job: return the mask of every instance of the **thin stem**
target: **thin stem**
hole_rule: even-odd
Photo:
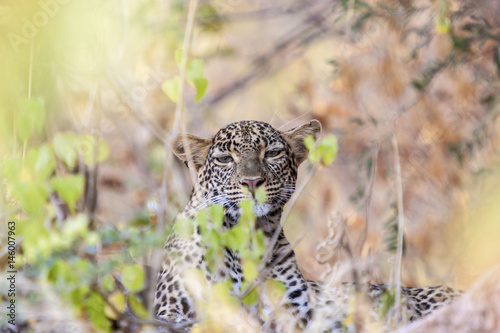
[[[289,254],[304,237],[307,232],[303,232],[291,243],[290,250],[283,253],[277,258],[269,265],[265,266],[265,268],[260,270],[258,278],[250,284],[242,292],[239,296],[240,299],[244,298],[258,286],[262,283],[271,271],[273,267],[277,265],[284,258],[289,255]],[[265,265],[266,261],[261,261]]]
[[[184,148],[186,152],[188,160],[189,171],[193,185],[196,187],[196,175],[194,171],[194,165],[192,159],[190,148],[187,137],[186,122],[184,118],[185,115],[184,110],[184,96],[186,71],[188,62],[190,42],[192,33],[198,0],[191,0],[190,3],[186,28],[186,32],[183,44],[183,50],[179,78],[179,82],[178,99],[175,112],[176,116],[174,124],[173,135],[180,125],[180,130],[182,137]]]
[[[286,222],[292,208],[298,198],[300,194],[304,189],[307,184],[312,177],[316,169],[317,168],[313,166],[307,175],[306,178],[295,192],[291,199],[282,215],[280,220],[280,224],[276,230],[274,234],[271,242],[269,246],[268,250],[263,258],[263,263],[267,263],[271,255],[278,238]]]
[[[361,256],[364,245],[366,241],[368,228],[369,218],[369,211],[373,189],[374,182],[375,180],[378,161],[379,147],[378,143],[375,143],[373,150],[371,170],[370,176],[369,183],[364,195],[364,211],[365,209],[363,220],[363,224],[361,234],[357,245],[358,255]]]
[[[114,304],[110,302],[106,294],[101,291],[98,287],[92,285],[91,290],[100,296],[111,310],[119,319],[129,323],[133,323],[141,325],[146,325],[158,327],[162,327],[168,329],[167,333],[168,332],[176,333],[177,332],[184,332],[183,327],[194,324],[196,321],[190,321],[176,326],[172,325],[167,322],[156,319],[141,319],[137,318],[134,314],[127,314],[120,312]]]
[[[31,39],[30,50],[30,60],[29,64],[28,83],[28,99],[31,99],[32,89],[32,82],[33,64],[34,49],[33,45],[34,43],[33,39]]]
[[[160,192],[160,199],[157,218],[157,230],[162,233],[165,230],[164,223],[165,206],[168,199],[168,176],[172,168],[173,161],[171,153],[171,148],[174,141],[180,131],[181,131],[187,155],[191,160],[189,148],[187,144],[187,138],[183,115],[184,103],[184,92],[186,72],[190,42],[198,0],[191,0],[189,7],[188,18],[186,24],[186,31],[183,44],[183,53],[180,67],[179,80],[178,100],[177,100],[173,125],[172,130],[165,143],[165,163],[163,175],[162,186]],[[195,183],[196,177],[190,169],[191,177],[194,185]],[[192,165],[192,161],[188,164]]]
[[[188,18],[186,24],[186,31],[183,44],[183,53],[180,68],[178,98],[176,106],[173,128],[165,143],[165,162],[157,214],[157,232],[162,235],[165,230],[165,220],[166,206],[168,199],[168,176],[172,169],[173,159],[171,152],[172,145],[180,129],[182,133],[185,147],[189,159],[191,160],[189,148],[187,142],[186,130],[183,117],[184,101],[184,94],[185,80],[189,48],[198,0],[191,0],[189,7]],[[158,251],[154,251],[152,259],[154,267],[158,267],[161,256]],[[153,304],[153,297],[154,293],[150,293],[150,300],[149,304]],[[190,172],[194,184],[196,184],[195,180],[195,176],[191,170]],[[193,165],[192,160],[188,164]]]
[[[32,85],[33,67],[33,63],[34,49],[33,45],[34,43],[32,38],[30,46],[30,60],[29,64],[28,83],[28,97],[27,95],[28,100],[31,99],[32,93]],[[23,143],[22,160],[22,165],[24,168],[25,155],[26,157],[27,143],[28,139],[25,139]],[[17,125],[13,128],[16,128],[18,124],[14,124]],[[15,135],[18,133],[14,133]]]
[[[349,0],[345,25],[345,38],[344,40],[342,52],[343,56],[346,56],[347,46],[349,42],[350,36],[351,38],[352,27],[351,22],[354,15],[354,8],[355,0]]]
[[[403,241],[404,217],[403,202],[402,179],[398,145],[396,135],[393,131],[392,142],[395,158],[395,171],[396,181],[398,200],[398,239],[397,248],[395,274],[395,282],[396,286],[395,295],[395,311],[396,319],[398,319],[401,312],[401,267],[402,263]]]
[[[273,238],[270,244],[266,253],[263,258],[262,262],[265,266],[269,259],[272,254],[274,247],[286,221],[289,214],[298,197],[314,174],[316,169],[313,165],[306,178],[295,192],[292,198],[288,204],[286,209],[282,215],[279,226],[274,233]],[[278,263],[301,241],[305,234],[306,233],[302,233],[291,245],[291,249],[281,255],[269,265],[264,268],[266,269],[260,270],[258,279],[252,284],[249,285],[242,293],[240,297],[242,298],[249,294],[254,288],[260,284],[269,273],[272,268]]]

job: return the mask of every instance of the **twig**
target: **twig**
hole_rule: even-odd
[[[275,246],[278,238],[286,222],[292,208],[298,198],[300,194],[304,189],[307,184],[312,177],[316,169],[313,165],[306,178],[295,192],[282,215],[280,220],[280,224],[274,233],[272,240],[266,253],[263,257],[262,263],[267,263],[267,262],[271,256]]]
[[[306,177],[295,191],[288,204],[284,212],[281,217],[281,222],[280,224],[281,228],[282,228],[286,221],[290,213],[292,208],[300,195],[302,193],[312,177],[315,173],[317,169],[317,167],[313,165],[309,171]]]
[[[112,68],[111,62],[108,66],[104,66],[104,71],[107,79],[111,87],[115,92],[122,103],[123,103],[127,106],[130,113],[138,122],[152,133],[160,142],[165,143],[165,135],[155,124],[148,121],[142,115],[146,114],[146,108],[143,103],[136,105],[130,101],[133,100],[128,92],[130,90],[125,86],[126,85],[115,78],[119,76],[116,72],[111,72],[110,68]]]
[[[94,285],[91,285],[90,287],[92,291],[99,295],[104,301],[114,314],[118,317],[120,321],[124,321],[128,323],[143,325],[147,325],[166,328],[170,332],[174,333],[183,332],[182,328],[188,325],[192,325],[194,322],[190,321],[176,326],[172,325],[167,322],[156,319],[140,319],[135,316],[132,312],[124,313],[118,310],[114,304],[108,300],[107,295]]]
[[[342,51],[344,56],[346,55],[347,47],[348,44],[351,37],[352,30],[352,26],[351,22],[354,15],[354,8],[355,0],[349,0],[347,12],[347,15],[344,29],[345,31],[345,37]]]
[[[193,166],[190,154],[189,147],[187,144],[187,138],[185,124],[183,117],[183,109],[184,95],[185,79],[189,48],[193,25],[198,1],[196,0],[191,0],[189,7],[188,18],[186,24],[186,32],[184,38],[182,59],[180,68],[178,98],[176,106],[174,122],[172,130],[165,143],[165,162],[159,200],[157,215],[157,232],[162,235],[165,230],[165,220],[166,206],[168,199],[168,178],[172,169],[173,161],[171,150],[172,145],[180,130],[183,138],[183,142],[189,161],[188,165]],[[157,267],[161,257],[156,250],[153,255],[154,264],[153,267]],[[196,177],[190,167],[190,173],[194,186],[196,186]],[[149,304],[154,304],[153,299],[154,293],[150,293],[150,300]]]
[[[176,105],[174,121],[171,133],[169,135],[165,143],[165,153],[166,153],[162,184],[160,192],[160,199],[157,218],[157,229],[160,233],[164,231],[164,215],[166,210],[165,207],[168,197],[168,176],[172,168],[173,161],[171,153],[171,147],[180,130],[183,139],[183,143],[185,147],[188,158],[190,158],[189,146],[187,144],[186,131],[183,116],[185,79],[189,48],[192,31],[197,4],[198,0],[191,0],[189,6],[188,19],[186,23],[186,32],[184,37],[182,61],[180,67],[179,80],[178,99]],[[196,184],[195,177],[190,168],[190,172],[193,184]]]
[[[275,231],[271,242],[262,260],[263,265],[266,265],[270,257],[271,257],[278,238],[287,220],[287,218],[292,208],[300,194],[304,189],[307,184],[312,177],[315,172],[316,168],[314,165],[309,172],[306,178],[295,192],[287,206],[280,220],[280,224]],[[265,266],[266,269],[260,270],[259,276],[254,283],[249,285],[242,293],[241,299],[244,297],[263,281],[273,267],[289,254],[293,249],[299,242],[304,237],[305,233],[303,232],[291,245],[291,249],[280,256],[276,259],[269,265]]]
[[[393,131],[392,142],[395,158],[395,172],[397,189],[398,201],[398,238],[396,259],[395,274],[395,315],[397,320],[399,320],[401,311],[401,267],[402,263],[403,241],[404,218],[403,205],[402,180],[401,169],[399,154],[398,144],[396,135]]]
[[[32,86],[33,68],[34,46],[34,39],[31,39],[30,48],[30,60],[29,64],[28,83],[28,95],[27,97],[29,101],[32,97]],[[28,138],[26,138],[23,143],[22,160],[22,165],[24,168],[25,157],[26,155]],[[16,141],[14,136],[14,148],[16,149],[17,147],[15,143]],[[17,134],[15,130],[14,135],[16,135]],[[17,127],[17,123],[16,125],[15,129]],[[15,149],[14,152],[15,154]]]
[[[379,146],[376,142],[373,150],[370,176],[369,183],[364,195],[364,210],[365,210],[363,218],[363,224],[361,233],[358,242],[357,246],[358,250],[358,255],[361,256],[364,245],[366,241],[367,235],[369,215],[369,211],[373,189],[374,182],[376,175],[377,166],[379,150]]]
[[[269,265],[265,266],[264,269],[260,270],[258,278],[247,286],[241,293],[241,294],[237,296],[241,299],[245,297],[253,290],[262,283],[269,274],[274,266],[275,266],[288,255],[303,238],[307,232],[302,232],[292,244],[291,242],[290,250],[283,253],[277,258]],[[262,261],[263,265],[265,265],[266,261]]]
[[[32,91],[32,87],[33,67],[33,63],[34,49],[33,44],[34,46],[34,39],[31,39],[30,48],[30,60],[29,64],[28,83],[28,99],[31,99]]]
[[[202,20],[208,20],[220,18],[221,20],[225,20],[239,23],[246,22],[254,20],[260,20],[270,18],[274,19],[281,16],[287,15],[294,14],[300,11],[304,11],[310,5],[308,1],[299,1],[288,8],[284,8],[280,4],[272,7],[268,7],[251,11],[237,12],[222,15],[218,14],[209,15],[202,17]]]
[[[91,165],[87,167],[83,165],[83,170],[87,170],[88,174],[86,188],[87,190],[84,197],[85,205],[84,209],[89,221],[89,228],[94,229],[95,227],[94,222],[94,218],[97,201],[97,189],[98,161],[99,138],[97,134],[94,130],[99,122],[99,113],[96,109],[96,104],[99,104],[99,108],[102,109],[101,106],[100,93],[98,96],[99,86],[98,82],[94,85],[94,90],[92,91],[89,103],[87,104],[86,113],[88,117],[86,124],[83,124],[83,127],[88,127],[93,132],[92,137],[94,138],[93,145],[93,153]],[[92,121],[90,119],[92,115]],[[98,261],[99,263],[99,256]]]
[[[188,18],[186,26],[186,31],[182,50],[183,50],[180,68],[178,98],[176,105],[174,122],[174,126],[169,138],[171,140],[170,144],[172,144],[180,128],[180,132],[182,137],[184,149],[188,160],[189,172],[192,182],[196,188],[197,184],[195,171],[187,136],[186,122],[184,118],[185,114],[184,109],[184,92],[186,84],[186,72],[190,48],[190,43],[196,12],[196,8],[199,0],[191,0],[189,5]]]

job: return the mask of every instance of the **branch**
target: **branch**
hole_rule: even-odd
[[[184,99],[184,94],[186,71],[190,42],[198,0],[191,0],[189,5],[188,18],[186,24],[186,31],[183,44],[183,53],[180,68],[178,98],[176,105],[174,123],[172,130],[165,143],[165,162],[162,183],[160,193],[160,199],[157,217],[157,228],[160,233],[164,231],[164,217],[166,210],[165,206],[168,199],[168,176],[172,168],[173,161],[171,151],[172,144],[180,131],[182,135],[185,148],[189,159],[191,159],[186,133],[185,124],[183,117]],[[196,178],[190,167],[190,173],[194,185]],[[192,160],[188,163],[192,165]]]
[[[367,238],[368,222],[369,211],[373,189],[374,182],[375,180],[378,161],[379,147],[378,143],[376,143],[373,149],[371,170],[368,187],[365,191],[364,198],[364,211],[365,209],[363,220],[363,224],[361,234],[357,245],[358,251],[358,255],[361,256],[363,248]]]
[[[306,178],[295,192],[287,206],[286,210],[283,213],[280,220],[280,224],[274,233],[273,237],[271,241],[268,249],[266,253],[263,257],[262,261],[265,265],[268,261],[272,255],[275,246],[280,233],[281,233],[291,209],[294,205],[300,194],[304,189],[307,184],[312,177],[315,172],[316,168],[313,166],[306,177]]]
[[[193,164],[191,158],[190,150],[187,141],[185,122],[183,118],[185,81],[187,64],[189,53],[189,48],[198,0],[191,0],[189,5],[188,18],[186,24],[186,32],[184,37],[182,58],[180,68],[178,97],[175,112],[174,124],[172,130],[165,143],[165,161],[157,214],[157,229],[158,233],[163,234],[165,230],[165,222],[166,206],[168,199],[168,178],[172,169],[173,161],[171,150],[172,145],[180,130],[183,138],[183,142],[189,161],[190,169],[190,173],[194,186],[196,186],[196,178],[191,168]],[[154,258],[156,261],[152,267],[158,267],[161,256],[156,252]],[[153,299],[154,293],[150,293],[150,300],[149,304],[153,304]]]
[[[285,34],[288,38],[278,43],[273,49],[266,53],[256,57],[251,61],[250,68],[247,73],[230,83],[215,94],[212,98],[207,100],[200,105],[207,109],[211,109],[215,107],[225,99],[245,88],[253,81],[259,78],[269,74],[270,71],[284,67],[291,59],[295,58],[303,52],[296,52],[299,48],[307,45],[326,32],[330,31],[331,27],[325,24],[334,10],[334,6],[331,2],[327,2],[326,8],[322,8],[318,13],[313,13],[306,19],[307,25],[296,33],[292,32],[298,28],[295,28]],[[288,50],[289,56],[285,57]]]
[[[185,332],[182,328],[186,327],[185,326],[193,324],[193,322],[189,322],[178,325],[172,325],[164,321],[156,319],[141,319],[135,316],[134,312],[123,313],[117,309],[115,305],[109,301],[107,295],[94,285],[91,285],[90,287],[92,291],[96,293],[103,299],[106,304],[111,310],[119,319],[117,320],[140,325],[146,325],[159,327],[166,328],[168,332],[172,333],[176,333]]]
[[[398,320],[401,311],[401,266],[402,262],[403,242],[404,216],[403,205],[403,201],[402,178],[400,161],[399,154],[398,144],[396,135],[393,131],[392,142],[395,158],[395,171],[397,188],[398,200],[398,234],[397,253],[395,271],[396,278],[395,279],[395,315]]]

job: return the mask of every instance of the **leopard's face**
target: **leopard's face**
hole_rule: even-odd
[[[197,191],[201,191],[203,199],[200,205],[221,204],[229,211],[237,211],[242,200],[247,199],[255,201],[254,210],[257,216],[263,216],[272,211],[276,207],[281,207],[289,200],[295,189],[298,165],[308,156],[303,140],[308,135],[318,136],[321,128],[319,122],[313,121],[300,127],[287,132],[282,132],[265,123],[256,121],[242,121],[223,127],[212,139],[203,139],[188,136],[192,158],[193,166],[197,171],[198,177]],[[181,159],[186,160],[181,137],[173,149]],[[264,202],[255,199],[256,194],[259,189],[264,189],[266,194]]]
[[[199,179],[211,201],[221,203],[228,209],[238,207],[241,201],[245,199],[254,200],[254,195],[258,189],[265,189],[266,198],[264,202],[255,202],[255,213],[259,216],[266,215],[274,205],[282,206],[287,202],[294,191],[297,174],[297,164],[293,150],[281,134],[268,124],[257,122],[239,122],[228,126],[219,131],[214,137],[204,165],[199,171]]]

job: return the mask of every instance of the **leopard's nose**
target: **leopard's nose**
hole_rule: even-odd
[[[245,178],[240,181],[240,184],[247,187],[249,191],[253,193],[257,187],[261,186],[265,181],[265,179],[261,177],[257,177],[253,178]]]

